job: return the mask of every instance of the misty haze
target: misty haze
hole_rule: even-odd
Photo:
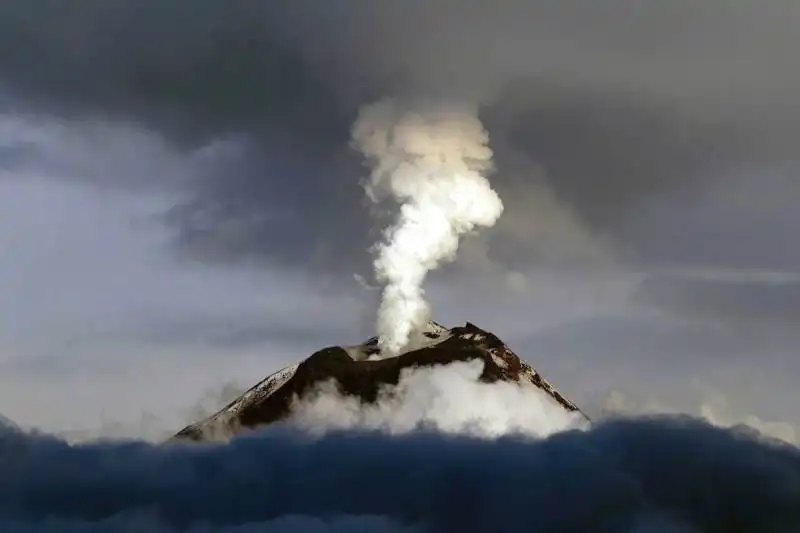
[[[800,47],[800,3],[791,0],[605,1],[553,0],[246,0],[171,2],[148,0],[7,0],[0,4],[0,459],[0,530],[26,532],[172,531],[419,532],[783,532],[800,530],[800,208],[800,74],[793,52]],[[176,432],[260,401],[277,390],[284,396],[269,424],[226,435],[222,442],[172,442]]]

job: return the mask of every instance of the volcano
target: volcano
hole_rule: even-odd
[[[522,387],[535,387],[547,394],[554,404],[568,412],[588,418],[576,405],[557,390],[533,368],[522,360],[496,336],[468,322],[463,326],[448,328],[430,320],[423,330],[413,335],[404,353],[391,357],[382,357],[378,336],[374,337],[361,344],[352,346],[331,346],[318,351],[303,361],[268,376],[215,414],[182,429],[172,439],[186,441],[226,440],[236,435],[290,418],[295,400],[304,398],[323,382],[334,381],[342,394],[358,398],[364,403],[376,402],[382,388],[398,384],[404,370],[419,367],[432,367],[476,360],[483,360],[483,370],[478,379],[486,384],[502,381],[515,383]]]

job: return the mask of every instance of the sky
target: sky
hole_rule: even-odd
[[[452,325],[470,321],[495,333],[584,409],[681,410],[733,421],[755,420],[790,436],[800,424],[797,412],[800,338],[799,157],[795,146],[800,130],[800,76],[790,55],[800,44],[800,6],[791,0],[674,2],[539,0],[334,1],[330,2],[237,0],[167,4],[153,0],[89,0],[73,6],[54,1],[6,0],[0,11],[0,147],[0,413],[23,426],[72,435],[154,437],[180,428],[202,412],[218,407],[226,390],[245,387],[324,346],[362,341],[373,334],[377,295],[354,277],[371,278],[370,246],[380,235],[361,186],[367,171],[348,140],[359,107],[385,97],[467,102],[479,105],[498,167],[490,179],[506,206],[498,225],[465,240],[457,263],[433,275],[426,286],[438,320]]]

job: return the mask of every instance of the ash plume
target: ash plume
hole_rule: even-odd
[[[352,130],[352,143],[366,158],[373,170],[364,186],[368,196],[374,203],[390,198],[400,206],[396,220],[383,234],[383,239],[374,248],[376,256],[373,265],[376,278],[383,286],[382,300],[378,311],[377,330],[384,353],[397,353],[407,344],[410,334],[430,318],[430,309],[422,286],[427,274],[441,264],[455,259],[461,236],[479,227],[491,227],[504,211],[501,199],[491,187],[487,177],[493,168],[488,134],[477,115],[477,109],[467,105],[424,105],[405,108],[396,100],[383,100],[362,108]]]

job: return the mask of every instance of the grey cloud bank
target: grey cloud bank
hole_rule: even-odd
[[[194,199],[171,213],[186,248],[209,258],[228,260],[258,255],[300,263],[314,254],[322,268],[351,268],[370,239],[363,234],[369,224],[360,202],[358,179],[366,174],[346,145],[349,127],[359,106],[382,96],[437,97],[481,102],[500,170],[492,181],[501,193],[515,185],[545,187],[557,193],[549,209],[529,210],[500,222],[494,234],[496,243],[519,243],[519,229],[546,225],[562,239],[572,236],[560,222],[566,209],[582,228],[577,234],[610,235],[637,256],[655,255],[651,241],[674,241],[666,228],[688,234],[699,230],[674,213],[643,236],[625,230],[642,222],[630,217],[664,191],[686,198],[704,184],[727,204],[743,186],[731,180],[747,167],[756,183],[765,172],[797,173],[794,144],[800,120],[794,104],[800,80],[787,52],[799,38],[794,30],[800,14],[793,1],[775,0],[759,4],[737,2],[646,4],[617,0],[604,3],[506,0],[499,2],[368,2],[355,0],[330,4],[238,0],[221,5],[205,2],[167,8],[157,2],[112,1],[64,8],[52,3],[6,2],[0,11],[0,25],[10,44],[0,57],[0,74],[19,105],[72,117],[88,113],[124,117],[165,133],[178,146],[187,147],[233,133],[249,137],[259,147],[233,170],[221,170],[197,185]],[[776,258],[789,241],[785,224],[753,219],[745,230],[775,236],[748,263],[797,268],[796,258]],[[281,213],[281,226],[293,225],[293,237],[288,240],[268,213]],[[676,239],[668,258],[692,256]],[[722,210],[720,216],[735,224],[738,215]],[[248,244],[229,237],[233,225]]]
[[[314,440],[287,429],[278,428],[236,440],[227,446],[159,447],[138,443],[97,443],[72,446],[53,438],[4,430],[0,434],[0,517],[7,531],[372,531],[469,532],[534,530],[538,531],[675,532],[788,531],[800,526],[797,501],[800,496],[800,457],[796,448],[759,439],[744,431],[721,430],[692,420],[663,418],[650,420],[606,422],[588,432],[565,432],[538,442],[510,436],[493,441],[417,433],[392,438],[370,433],[333,433]]]

